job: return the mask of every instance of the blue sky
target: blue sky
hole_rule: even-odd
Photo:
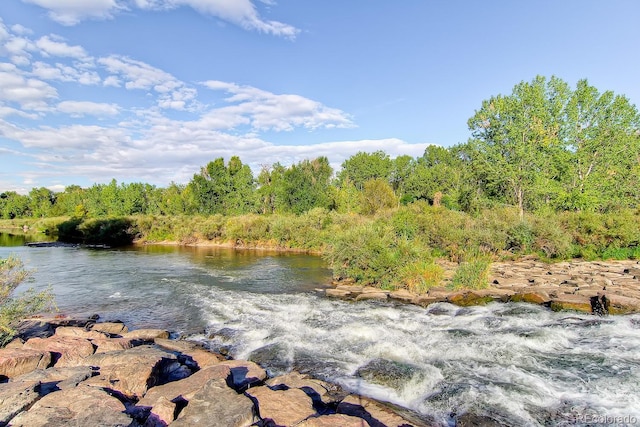
[[[209,160],[237,155],[256,170],[279,161],[284,165],[325,154],[336,168],[355,152],[384,150],[393,157],[400,154],[421,155],[428,144],[448,146],[468,140],[467,120],[489,96],[509,93],[516,83],[554,74],[573,85],[583,77],[599,89],[624,94],[637,106],[640,101],[640,2],[633,0],[494,1],[366,0],[338,1],[300,0],[0,0],[0,190],[25,192],[42,185],[58,191],[71,184],[87,186],[116,179],[120,182],[146,182],[165,187],[172,181],[185,184]]]

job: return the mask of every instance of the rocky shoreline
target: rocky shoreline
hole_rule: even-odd
[[[576,260],[551,264],[545,263],[535,260],[523,260],[516,262],[493,263],[489,275],[489,287],[485,289],[452,291],[446,287],[447,278],[441,287],[430,288],[426,294],[416,294],[404,289],[393,291],[389,291],[374,287],[360,286],[348,281],[334,281],[333,288],[317,290],[326,296],[352,300],[388,300],[419,305],[425,307],[436,302],[446,302],[461,306],[483,305],[492,302],[526,302],[545,306],[555,311],[570,310],[601,315],[614,314],[628,314],[640,312],[640,261],[588,261]],[[455,267],[452,263],[442,263],[446,272],[445,276],[450,278]]]
[[[434,424],[399,408],[342,390],[339,386],[295,372],[270,378],[262,367],[250,361],[230,360],[205,348],[197,342],[169,339],[169,331],[153,329],[128,330],[124,323],[65,319],[29,319],[20,325],[20,335],[0,351],[0,426],[28,427],[49,426],[138,426],[142,427],[181,426],[287,426],[310,427],[341,426],[346,427],[425,426]],[[458,425],[465,425],[465,419],[460,419]]]

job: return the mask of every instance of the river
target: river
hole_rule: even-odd
[[[61,313],[80,316],[98,313],[104,320],[120,319],[133,328],[159,327],[203,341],[207,346],[236,358],[260,357],[272,375],[294,368],[341,385],[349,390],[399,405],[435,419],[443,425],[453,425],[455,416],[469,412],[498,420],[505,425],[638,425],[640,418],[640,315],[601,318],[575,313],[555,313],[541,307],[523,304],[492,304],[483,307],[461,308],[441,303],[424,308],[393,303],[340,301],[321,297],[313,289],[327,286],[331,275],[320,258],[306,255],[204,248],[146,247],[111,250],[92,250],[76,248],[33,248],[18,246],[0,248],[0,258],[15,253],[33,272],[32,286],[39,289],[51,286]],[[6,245],[18,240],[5,237],[0,242]]]

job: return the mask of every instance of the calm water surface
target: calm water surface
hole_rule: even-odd
[[[494,418],[506,425],[540,426],[571,425],[626,425],[609,421],[622,420],[629,425],[640,425],[640,315],[603,318],[565,313],[554,313],[539,307],[520,304],[492,304],[485,307],[463,308],[438,303],[426,309],[413,306],[371,302],[353,303],[319,297],[313,289],[327,286],[331,276],[321,259],[312,256],[203,248],[146,247],[117,250],[91,250],[75,248],[29,248],[21,246],[0,247],[0,258],[13,252],[34,270],[32,287],[52,286],[60,311],[74,315],[100,314],[103,319],[121,319],[132,327],[160,327],[198,338],[214,350],[223,350],[238,358],[254,357],[256,350],[267,351],[266,367],[274,374],[294,368],[339,383],[350,390],[401,405],[425,416],[433,416],[441,425],[455,425],[455,415],[469,412]],[[371,365],[381,370],[379,375],[371,375]]]

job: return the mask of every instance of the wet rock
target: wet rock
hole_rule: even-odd
[[[39,393],[37,390],[39,383],[36,381],[20,381],[0,384],[0,425],[5,425],[15,416],[20,412],[28,408],[40,398]]]
[[[0,381],[4,378],[13,378],[32,371],[36,369],[46,369],[51,363],[51,354],[47,351],[42,351],[30,349],[4,348],[0,348]]]
[[[361,418],[342,414],[332,414],[311,418],[309,418],[296,426],[299,427],[334,427],[338,426],[343,427],[370,427],[370,424]]]
[[[609,302],[609,314],[623,314],[640,313],[640,299],[618,295],[610,293],[607,293],[607,297]]]
[[[75,366],[86,357],[94,353],[94,347],[88,340],[81,338],[58,336],[54,336],[47,338],[32,338],[25,342],[23,348],[51,352],[54,364],[59,367],[70,366]]]
[[[99,367],[99,375],[87,380],[87,384],[99,387],[103,387],[115,390],[132,399],[137,399],[143,396],[149,387],[166,382],[168,374],[167,368],[175,368],[176,363],[176,355],[147,345],[121,351],[95,354],[84,359],[83,365]]]
[[[269,420],[279,426],[288,426],[295,425],[309,417],[316,414],[312,399],[303,391],[296,388],[292,388],[285,390],[274,390],[265,386],[247,389],[246,394],[254,399],[257,403],[259,415],[263,420]]]
[[[111,335],[120,335],[124,334],[128,332],[128,328],[121,322],[102,322],[100,323],[96,323],[91,326],[91,330],[104,333]]]
[[[549,307],[554,311],[569,310],[582,312],[591,313],[591,303],[589,298],[583,296],[577,295],[568,295],[559,295],[558,298],[553,298]]]
[[[247,360],[256,363],[267,370],[268,375],[272,376],[282,374],[290,370],[291,364],[292,362],[289,350],[284,346],[278,343],[273,343],[259,348],[253,351],[247,356]]]
[[[358,368],[355,374],[369,382],[398,390],[402,389],[413,377],[419,374],[420,370],[418,367],[407,363],[383,359],[373,359],[366,364]]]
[[[417,305],[419,305],[423,307],[426,307],[434,303],[446,301],[446,298],[435,297],[428,295],[420,295],[412,300],[411,303]]]
[[[228,387],[225,381],[220,379],[208,381],[201,390],[194,394],[186,407],[181,411],[176,420],[170,426],[175,427],[188,427],[201,426],[206,427],[211,426],[214,420],[216,426],[235,427],[247,427],[253,424],[256,419],[254,415],[254,405],[251,399],[246,396],[237,393]]]
[[[28,411],[20,413],[11,422],[11,427],[77,426],[128,426],[134,421],[124,413],[125,407],[119,400],[100,389],[83,385],[76,387],[51,393],[36,402]]]
[[[447,301],[455,305],[464,307],[480,305],[485,305],[489,303],[495,301],[493,297],[474,291],[463,291],[452,294],[447,297]]]
[[[523,292],[517,293],[512,296],[510,300],[513,302],[523,302],[541,305],[549,303],[551,299],[550,295],[546,292],[542,291],[534,291],[528,292]]]
[[[228,366],[231,371],[232,378],[231,380],[235,390],[242,391],[249,387],[262,383],[267,377],[266,371],[254,362],[239,360],[228,360],[219,363],[219,365]]]

